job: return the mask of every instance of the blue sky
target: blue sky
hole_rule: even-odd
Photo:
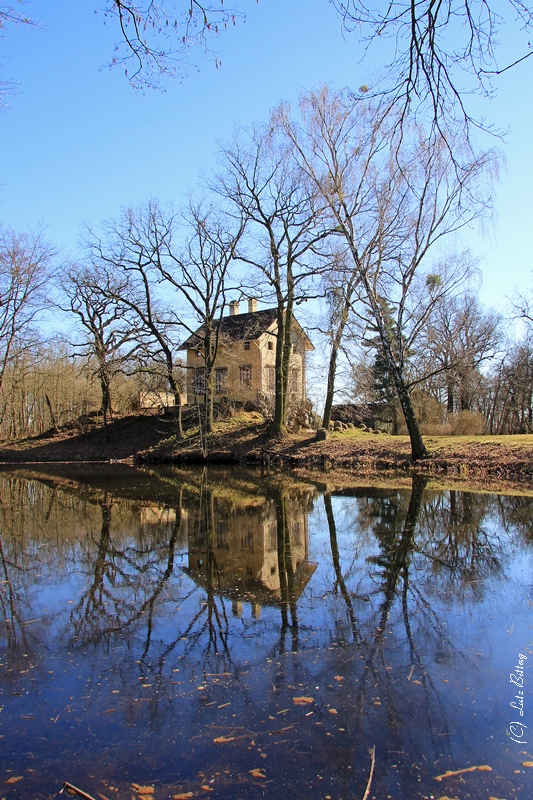
[[[179,203],[197,182],[199,174],[214,164],[218,141],[229,138],[235,125],[265,119],[270,109],[283,99],[295,102],[301,90],[328,83],[337,88],[371,83],[378,58],[360,63],[361,47],[352,36],[342,37],[339,18],[326,0],[240,0],[240,6],[249,13],[247,21],[221,36],[214,44],[222,63],[220,70],[197,54],[198,69],[186,66],[184,80],[167,80],[164,92],[134,93],[121,71],[103,68],[112,55],[115,33],[94,10],[99,0],[37,0],[27,5],[32,16],[43,24],[41,29],[8,31],[8,38],[0,41],[4,77],[14,77],[19,83],[19,93],[11,100],[11,109],[0,114],[0,221],[21,231],[44,222],[50,239],[67,252],[74,251],[83,221],[94,223],[117,215],[122,206],[134,205],[153,195]],[[531,69],[529,61],[499,78],[497,99],[476,102],[476,111],[510,132],[502,146],[508,163],[498,188],[496,224],[482,235],[473,231],[464,238],[479,258],[483,277],[482,298],[487,305],[503,309],[515,285],[525,290],[533,281],[530,239],[533,174],[531,151]],[[512,56],[517,45],[511,27],[501,33],[502,49]],[[484,146],[499,144],[486,138]]]

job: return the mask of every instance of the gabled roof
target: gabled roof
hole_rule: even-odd
[[[277,319],[277,308],[233,315],[222,318],[220,326],[220,335],[222,340],[238,341],[255,340],[268,331]],[[202,348],[205,335],[205,325],[201,325],[180,347],[181,350]],[[293,322],[304,337],[306,349],[315,349],[297,321],[293,317]]]

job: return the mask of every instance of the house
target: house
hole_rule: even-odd
[[[248,302],[248,313],[239,313],[240,305],[238,301],[230,302],[230,314],[221,320],[218,352],[215,364],[214,386],[215,400],[249,401],[256,402],[261,399],[273,399],[275,392],[275,359],[277,328],[277,309],[257,310],[257,300],[251,298]],[[290,365],[289,386],[290,400],[297,402],[304,401],[306,397],[306,352],[315,348],[297,321],[293,320],[291,333],[292,349]],[[205,376],[203,345],[203,325],[182,344],[181,349],[187,350],[187,400],[189,404],[196,403],[203,397]]]
[[[139,407],[142,409],[158,410],[156,411],[161,412],[168,408],[175,406],[175,400],[174,396],[171,392],[159,391],[145,391],[140,393],[139,400]]]

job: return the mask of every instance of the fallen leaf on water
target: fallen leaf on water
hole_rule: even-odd
[[[216,743],[224,743],[232,741],[236,738],[234,737],[229,737],[219,736],[221,737],[216,737],[213,741]]]
[[[174,795],[172,799],[173,800],[188,800],[193,797],[194,797],[194,793],[192,792],[185,792],[187,793],[182,793]]]
[[[202,790],[207,791],[213,791],[215,790],[211,787],[207,785],[202,785],[201,788]]]
[[[311,697],[302,696],[300,697],[293,697],[293,702],[297,705],[305,705],[310,704],[314,702],[314,699]]]
[[[421,681],[415,679],[415,680],[412,681],[413,684],[417,684],[420,685],[421,683]]]
[[[136,784],[132,784],[133,787],[137,793],[141,796],[146,796],[153,795],[154,793],[154,787],[146,786],[141,786]]]
[[[248,772],[254,777],[257,778],[265,779],[266,777],[264,770],[260,769],[253,769]]]
[[[337,681],[343,681],[344,679],[344,677],[339,675],[337,675],[333,678]]]
[[[492,771],[492,769],[490,766],[486,765],[480,765],[482,766],[477,766],[477,770],[482,771]]]
[[[330,714],[336,714],[338,713],[337,709],[333,708],[332,708],[328,710]]]
[[[13,784],[19,781],[24,777],[22,776],[13,776],[6,780],[6,784]]]
[[[533,767],[533,761],[524,761],[523,763],[522,761],[522,766],[530,768]]]
[[[489,796],[488,800],[506,800],[503,798],[498,798],[493,796]]]

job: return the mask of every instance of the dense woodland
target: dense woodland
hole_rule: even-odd
[[[318,348],[313,383],[324,387],[325,407],[316,409],[328,428],[333,401],[373,403],[379,419],[394,433],[409,432],[414,458],[425,455],[423,433],[525,433],[533,431],[533,348],[527,292],[510,300],[507,319],[481,305],[478,295],[480,277],[474,255],[461,247],[460,230],[490,218],[492,189],[501,158],[496,150],[480,152],[450,129],[427,127],[405,117],[403,105],[387,97],[369,97],[366,90],[334,92],[326,87],[302,96],[299,110],[280,105],[265,124],[242,130],[222,148],[218,168],[182,208],[154,198],[81,232],[79,252],[67,260],[42,233],[0,230],[0,436],[5,439],[40,434],[67,424],[81,426],[89,414],[101,414],[105,424],[113,414],[135,411],[144,392],[163,392],[174,398],[177,436],[182,434],[181,412],[187,380],[181,343],[202,324],[204,332],[205,393],[197,411],[204,431],[213,429],[214,367],[221,341],[220,324],[231,300],[252,297],[277,310],[276,387],[274,402],[261,404],[275,437],[284,434],[289,413],[290,324],[295,313]]]

